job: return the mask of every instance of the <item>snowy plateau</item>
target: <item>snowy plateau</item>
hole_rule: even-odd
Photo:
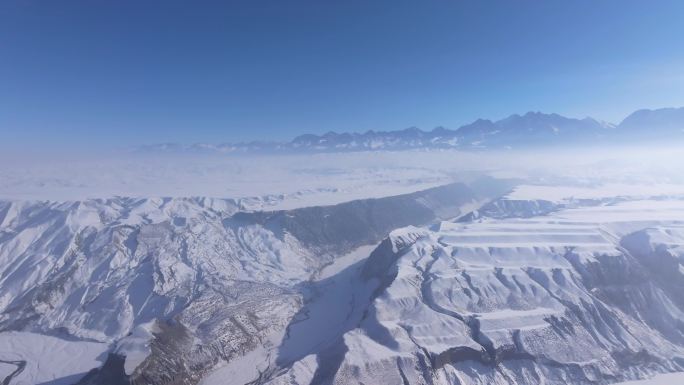
[[[553,153],[553,165],[538,154],[472,154],[449,151],[416,151],[223,158],[136,159],[0,168],[0,380],[3,385],[184,385],[425,384],[498,385],[681,384],[684,370],[684,183],[676,149],[655,154],[603,154],[578,158],[574,152]]]

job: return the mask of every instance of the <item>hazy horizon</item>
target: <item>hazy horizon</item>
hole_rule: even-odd
[[[85,147],[103,150],[155,143],[216,143],[271,139],[283,141],[304,133],[387,131],[414,126],[429,129],[438,126],[454,128],[480,118],[499,119],[515,113],[539,111],[581,118],[587,116],[615,123],[636,109],[684,106],[684,52],[675,48],[684,31],[680,18],[684,4],[671,0],[649,3],[615,0],[600,2],[584,1],[513,4],[503,1],[483,3],[459,2],[351,2],[323,4],[311,1],[279,2],[271,1],[214,3],[196,6],[179,2],[56,3],[6,2],[0,8],[0,119],[1,149],[19,151],[32,148],[70,150]]]

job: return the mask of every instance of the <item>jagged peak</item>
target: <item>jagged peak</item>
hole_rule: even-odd
[[[343,132],[329,131],[321,135],[309,133],[297,136],[290,141],[280,142],[253,141],[255,142],[216,145],[197,143],[187,147],[177,143],[166,143],[143,146],[137,150],[166,152],[183,151],[192,151],[196,152],[217,151],[227,153],[256,152],[319,151],[361,151],[391,149],[428,148],[454,148],[458,149],[479,148],[506,148],[548,145],[568,145],[567,138],[577,141],[596,143],[596,140],[602,140],[609,144],[630,139],[618,136],[622,131],[611,129],[620,128],[662,140],[663,129],[668,129],[667,133],[684,133],[684,107],[678,108],[642,109],[634,112],[617,125],[590,117],[578,118],[567,117],[559,114],[532,110],[522,114],[513,114],[496,121],[480,118],[454,129],[438,126],[428,131],[415,126],[390,131]]]

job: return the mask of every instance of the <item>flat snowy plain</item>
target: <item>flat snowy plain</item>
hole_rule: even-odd
[[[615,385],[675,385],[684,384],[684,373],[671,373],[667,374],[663,374],[657,375],[650,379],[634,381],[623,382]]]
[[[15,385],[69,385],[74,383],[90,370],[103,364],[110,345],[102,343],[81,341],[71,341],[56,337],[24,332],[6,332],[0,334],[0,360],[17,362],[14,364],[0,364],[0,378],[6,378],[20,368],[21,362],[25,362],[25,367],[13,377],[10,384]]]
[[[584,148],[579,157],[577,150],[555,150],[547,152],[463,152],[450,150],[305,154],[281,155],[245,155],[159,154],[124,153],[93,155],[63,155],[53,158],[42,155],[11,156],[0,154],[0,199],[69,201],[117,196],[150,198],[155,197],[200,197],[244,199],[244,205],[255,208],[285,209],[318,205],[327,205],[357,199],[403,194],[455,181],[464,182],[476,176],[486,174],[494,177],[532,179],[549,184],[590,184],[600,181],[605,183],[638,184],[684,183],[684,177],[679,170],[684,169],[684,163],[679,148],[659,148],[657,152],[631,148],[599,149]]]

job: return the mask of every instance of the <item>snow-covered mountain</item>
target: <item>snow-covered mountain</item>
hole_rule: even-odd
[[[295,138],[290,145],[294,148],[301,148],[321,150],[360,150],[430,148],[484,148],[517,147],[522,148],[536,145],[565,143],[569,141],[587,141],[608,136],[610,127],[590,118],[581,120],[566,118],[556,114],[545,114],[537,112],[530,112],[524,115],[514,115],[498,121],[479,120],[454,130],[439,127],[427,132],[414,127],[405,130],[386,132],[375,132],[371,131],[361,134],[338,134],[332,132],[321,136],[305,135]]]
[[[46,334],[65,339],[102,344],[97,356],[104,361],[110,352],[103,368],[84,379],[82,383],[194,384],[221,363],[230,362],[274,343],[304,304],[304,294],[310,282],[339,257],[366,245],[376,244],[394,228],[459,216],[479,203],[506,190],[508,184],[487,180],[470,185],[455,184],[400,196],[354,201],[338,205],[269,212],[245,212],[233,200],[190,198],[131,199],[119,198],[64,202],[34,201],[0,201],[0,332],[14,332]],[[0,350],[0,360],[22,363],[34,369],[17,375],[17,382],[40,377],[40,367],[49,367],[50,353],[15,357],[16,352]],[[76,383],[75,373],[66,373],[61,383]],[[13,345],[21,345],[22,333],[8,337]]]
[[[657,372],[684,371],[684,243],[684,198],[603,196],[584,199],[544,200],[543,194],[535,198],[506,197],[493,202],[478,215],[455,222],[443,222],[431,229],[411,227],[395,231],[357,269],[354,287],[362,288],[352,294],[355,307],[338,338],[302,354],[280,371],[269,373],[267,384],[554,384],[605,384],[650,376]],[[312,318],[290,324],[290,337],[304,339],[298,329],[314,330],[323,326]],[[282,349],[282,357],[289,358],[289,349]]]
[[[624,135],[637,137],[676,138],[684,135],[684,107],[680,108],[666,108],[653,110],[645,109],[634,112],[622,121],[618,128]]]
[[[203,144],[184,146],[177,144],[165,144],[146,146],[140,151],[175,151],[238,153],[338,152],[357,151],[424,149],[494,149],[507,148],[522,149],[555,146],[610,144],[621,143],[638,143],[643,140],[667,141],[684,139],[684,108],[668,108],[655,110],[640,110],[630,115],[617,126],[591,118],[577,119],[569,118],[556,114],[547,114],[539,112],[529,112],[523,115],[515,114],[497,121],[481,119],[455,129],[439,127],[427,132],[415,127],[394,131],[368,131],[364,133],[341,133],[331,132],[321,135],[307,134],[298,136],[289,142],[255,142],[232,144],[228,143],[219,145]]]
[[[79,384],[371,384],[606,384],[684,369],[684,221],[684,189],[675,187],[610,185],[599,188],[520,186],[510,193],[511,181],[479,179],[468,185],[454,184],[405,195],[278,211],[246,211],[233,200],[200,198],[133,199],[119,198],[63,202],[35,201],[2,201],[0,208],[0,371],[6,383]]]

